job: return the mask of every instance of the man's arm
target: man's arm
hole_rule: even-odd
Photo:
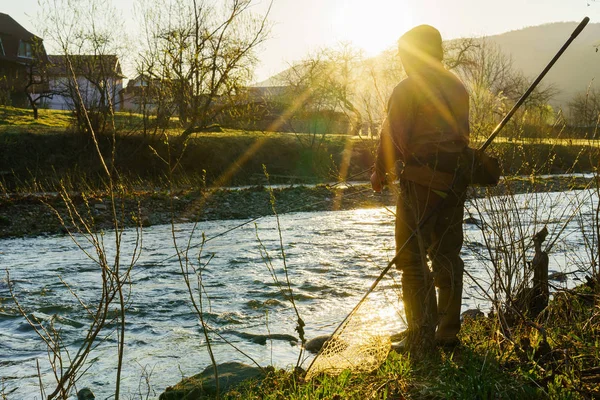
[[[386,173],[394,170],[395,166],[397,160],[404,160],[408,152],[410,137],[412,133],[414,114],[414,98],[409,79],[404,79],[394,90],[389,102],[387,117],[382,126],[374,171],[371,177],[372,186],[374,191],[379,192],[384,184]]]

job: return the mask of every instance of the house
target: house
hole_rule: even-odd
[[[48,89],[45,74],[45,69],[48,59],[42,39],[31,33],[7,14],[0,13],[0,104],[9,104],[14,106],[25,107],[29,105],[31,101],[36,101],[41,93],[43,93]]]
[[[141,74],[136,77],[128,81],[127,86],[121,91],[122,105],[122,110],[143,113],[154,111],[156,111],[162,86],[160,79],[149,77],[143,74]]]
[[[293,90],[290,86],[280,85],[275,86],[251,86],[244,88],[244,89],[250,101],[263,101],[267,102],[274,101],[279,101],[284,97],[292,95]]]
[[[50,55],[48,71],[49,88],[53,95],[45,104],[50,109],[75,110],[81,102],[89,109],[99,109],[111,106],[116,111],[121,110],[123,104],[122,93],[124,76],[118,57],[114,55]]]

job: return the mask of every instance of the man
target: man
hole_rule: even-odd
[[[460,327],[460,315],[463,274],[463,262],[460,255],[463,240],[462,223],[466,185],[458,172],[458,158],[469,142],[469,102],[468,93],[458,78],[442,66],[443,55],[441,34],[434,27],[421,25],[404,34],[399,41],[399,53],[407,77],[396,86],[389,100],[387,118],[382,129],[375,168],[371,181],[374,191],[381,191],[387,173],[395,170],[400,182],[400,193],[397,205],[395,234],[397,254],[396,267],[402,271],[403,297],[408,328],[407,342],[409,349],[430,348],[435,343],[442,345],[455,345]],[[435,286],[439,289],[437,300]],[[430,271],[427,259],[432,263]]]

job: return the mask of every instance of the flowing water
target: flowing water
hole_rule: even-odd
[[[285,214],[280,216],[281,235],[292,289],[308,338],[332,332],[358,301],[394,254],[393,209],[377,208],[347,211]],[[271,259],[277,281],[286,286],[278,226],[275,217],[266,217],[206,243],[200,253],[196,246],[189,253],[189,259],[205,264],[202,275],[204,289],[210,300],[203,303],[207,323],[227,340],[262,365],[291,366],[296,363],[300,347],[287,335],[268,340],[259,335],[282,334],[294,336],[297,318],[289,301],[267,266],[266,260]],[[198,373],[210,364],[201,324],[192,307],[173,245],[171,226],[154,226],[144,229],[141,256],[133,268],[128,304],[123,392],[128,395],[147,391],[141,376],[149,375],[152,398],[184,377]],[[21,239],[0,240],[0,265],[8,270],[17,299],[24,310],[47,326],[51,320],[60,331],[66,347],[72,349],[80,345],[90,318],[80,302],[93,305],[100,295],[100,268],[67,236],[53,236]],[[551,251],[550,271],[569,271],[585,265],[585,232],[598,201],[597,195],[589,191],[517,196],[515,214],[529,236],[546,223],[551,239],[560,233],[560,239]],[[9,399],[40,399],[36,360],[40,365],[44,382],[51,383],[47,349],[20,313],[11,298],[4,278],[0,284],[0,387]],[[465,245],[462,253],[467,269],[477,283],[466,277],[463,309],[479,307],[489,310],[489,301],[479,287],[488,288],[488,264],[482,257],[485,241],[477,225],[465,224]],[[117,344],[115,331],[107,330],[107,337],[92,353],[88,360],[89,370],[77,384],[78,388],[91,387],[99,399],[110,398],[116,374]],[[389,331],[402,330],[401,305],[398,300],[399,277],[394,273],[378,288],[395,311],[389,314]],[[209,238],[243,221],[204,221],[195,228],[191,243],[200,244],[202,231]],[[213,335],[213,348],[218,362],[238,361],[252,364],[242,353]],[[124,232],[121,256],[124,265],[130,259],[137,236],[133,229]],[[191,223],[175,226],[179,245],[185,245],[194,227]],[[114,258],[114,233],[106,232],[104,239],[109,261]],[[91,250],[84,237],[77,237],[84,250]],[[475,203],[467,207],[475,215]],[[258,237],[268,252],[261,251]],[[305,358],[303,366],[307,366],[311,358]],[[477,207],[485,207],[485,201],[480,201]]]

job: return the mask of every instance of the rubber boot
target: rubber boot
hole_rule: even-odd
[[[432,283],[428,289],[421,288],[421,293],[409,289],[405,291],[403,297],[408,327],[408,332],[404,347],[408,350],[416,352],[433,349],[437,308],[435,290]]]
[[[462,288],[457,285],[454,287],[445,287],[439,289],[438,298],[438,325],[435,337],[436,344],[444,346],[452,346],[458,344],[457,334],[459,333],[461,325],[460,316],[462,301]]]

